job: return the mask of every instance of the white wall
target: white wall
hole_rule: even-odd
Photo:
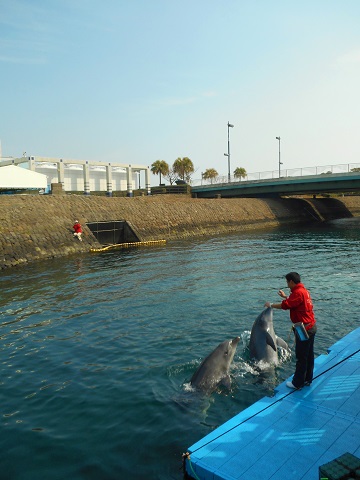
[[[83,167],[79,165],[69,167],[65,165],[64,168],[64,187],[65,191],[84,191],[84,182]],[[107,191],[107,184],[106,171],[105,167],[90,168],[90,191]],[[47,176],[48,183],[49,187],[53,183],[58,183],[58,176],[56,164],[35,163],[35,171],[43,174]],[[117,170],[112,170],[112,191],[127,191],[127,184],[126,171]],[[135,172],[132,172],[132,184],[134,189],[137,175]]]

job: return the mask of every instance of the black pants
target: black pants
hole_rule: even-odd
[[[297,336],[295,332],[296,345],[295,343],[296,363],[296,368],[295,373],[293,377],[292,384],[297,388],[303,387],[305,382],[311,383],[313,379],[314,361],[314,342],[316,331],[316,326],[307,331],[309,339],[302,342]]]

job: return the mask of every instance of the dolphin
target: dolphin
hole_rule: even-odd
[[[210,393],[215,390],[217,386],[221,383],[230,389],[231,381],[229,373],[229,369],[234,357],[239,340],[240,342],[240,337],[236,337],[231,340],[226,340],[221,343],[204,359],[199,367],[193,375],[190,381],[191,385],[205,392]]]
[[[287,343],[281,338],[276,336],[273,324],[273,308],[266,308],[257,318],[254,323],[251,331],[249,349],[250,347],[250,357],[260,361],[264,361],[268,363],[277,365],[279,360],[278,357],[278,347],[289,349]]]

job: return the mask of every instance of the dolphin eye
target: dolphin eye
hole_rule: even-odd
[[[226,357],[228,355],[228,351],[225,351],[224,354]]]

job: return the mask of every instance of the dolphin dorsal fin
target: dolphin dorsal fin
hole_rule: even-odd
[[[269,332],[266,332],[266,342],[276,353],[277,349],[276,346],[272,337]]]

